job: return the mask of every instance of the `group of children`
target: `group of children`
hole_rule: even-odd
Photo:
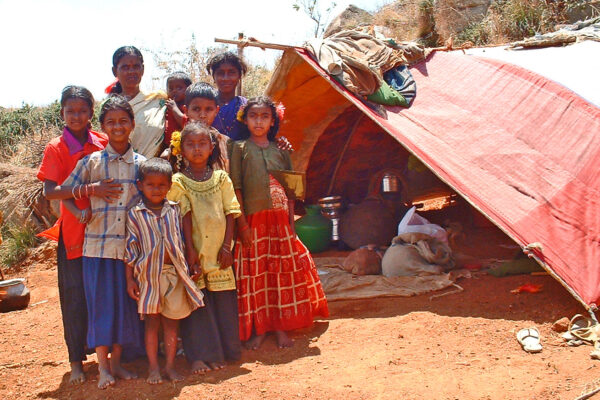
[[[179,339],[194,374],[219,369],[241,357],[242,341],[251,350],[259,347],[269,332],[274,332],[279,348],[293,345],[285,331],[310,326],[315,316],[328,317],[327,303],[311,256],[294,233],[294,193],[278,175],[293,170],[289,154],[275,143],[282,112],[268,97],[257,97],[238,107],[236,122],[240,127],[235,141],[212,127],[219,113],[219,92],[206,83],[193,83],[185,74],[175,73],[166,81],[170,99],[167,103],[165,151],[162,156],[147,159],[134,151],[129,139],[137,121],[129,101],[121,95],[111,95],[102,103],[99,117],[102,133],[90,130],[94,100],[89,90],[79,86],[66,86],[61,95],[61,112],[65,125],[63,133],[47,145],[38,175],[48,199],[61,199],[61,216],[54,230],[45,234],[58,240],[58,276],[65,335],[71,366],[71,383],[85,381],[82,363],[90,350],[96,352],[99,365],[99,389],[113,385],[116,378],[131,379],[137,376],[121,366],[121,354],[140,346],[143,339],[149,364],[148,383],[162,382],[158,359],[159,337],[162,332],[165,357],[165,375],[174,382],[184,378],[173,368]]]

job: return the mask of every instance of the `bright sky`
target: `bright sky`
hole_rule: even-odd
[[[227,1],[185,0],[176,1],[142,0],[109,0],[97,1],[75,0],[0,0],[0,30],[2,58],[0,66],[0,107],[17,107],[24,103],[39,105],[48,104],[58,98],[63,87],[69,84],[82,85],[90,89],[98,100],[104,97],[104,88],[114,80],[111,70],[113,52],[120,46],[133,45],[143,50],[145,60],[145,74],[141,85],[144,90],[164,87],[164,76],[153,64],[152,55],[142,49],[184,50],[191,42],[193,33],[199,48],[215,46],[214,37],[234,39],[241,32],[265,42],[299,45],[311,37],[315,24],[304,13],[293,10],[293,0],[231,0]],[[350,3],[372,12],[388,0],[338,0],[331,17],[336,16]],[[247,47],[244,54],[254,64],[272,65],[279,52],[274,50],[263,51]],[[320,0],[321,6],[324,10],[331,5],[332,1]]]

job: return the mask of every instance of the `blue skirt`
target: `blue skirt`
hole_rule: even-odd
[[[83,280],[88,313],[87,346],[93,348],[100,346],[110,346],[114,344],[127,345],[138,345],[142,332],[141,324],[137,312],[136,302],[128,296],[126,283],[125,266],[122,260],[90,257],[83,257]]]

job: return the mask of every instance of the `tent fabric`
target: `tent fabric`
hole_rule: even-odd
[[[301,107],[288,131],[298,154],[301,169],[309,166],[308,160],[319,138],[307,134],[319,130],[347,108],[340,99],[340,95],[394,138],[523,248],[534,243],[533,254],[551,274],[567,287],[573,295],[585,305],[594,308],[600,299],[600,169],[596,167],[600,156],[600,110],[563,86],[528,70],[508,63],[454,53],[435,52],[425,61],[411,68],[419,93],[410,109],[387,107],[384,115],[374,111],[328,76],[304,49],[295,49],[296,54],[286,53],[269,87],[270,94],[288,107]],[[318,109],[314,104],[302,104],[302,98],[294,95],[294,87],[301,93],[307,89],[305,82],[311,85],[310,90],[324,94]],[[316,123],[321,122],[320,128],[310,124],[312,119]],[[324,115],[330,116],[326,122],[319,118]],[[310,75],[307,65],[314,70]]]
[[[561,47],[551,47],[538,49],[518,50],[510,50],[505,47],[474,48],[465,50],[466,54],[478,57],[489,58],[516,65],[536,73],[556,82],[570,89],[594,105],[600,108],[600,80],[597,76],[600,69],[600,42],[590,41],[584,41],[567,46]]]

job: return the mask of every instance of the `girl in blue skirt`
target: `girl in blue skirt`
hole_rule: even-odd
[[[115,384],[115,378],[128,379],[137,378],[134,374],[123,368],[120,363],[122,346],[138,344],[141,330],[135,301],[128,296],[124,263],[127,211],[141,199],[136,183],[138,167],[145,158],[134,152],[129,142],[129,136],[135,126],[133,110],[125,98],[119,95],[108,97],[103,105],[99,117],[102,129],[108,136],[108,144],[104,150],[93,153],[80,160],[60,189],[71,193],[73,198],[90,198],[91,207],[80,211],[76,216],[82,222],[87,222],[83,250],[83,281],[88,313],[87,346],[96,350],[99,363],[99,388],[103,389]],[[112,185],[112,190],[102,190],[108,184]]]

